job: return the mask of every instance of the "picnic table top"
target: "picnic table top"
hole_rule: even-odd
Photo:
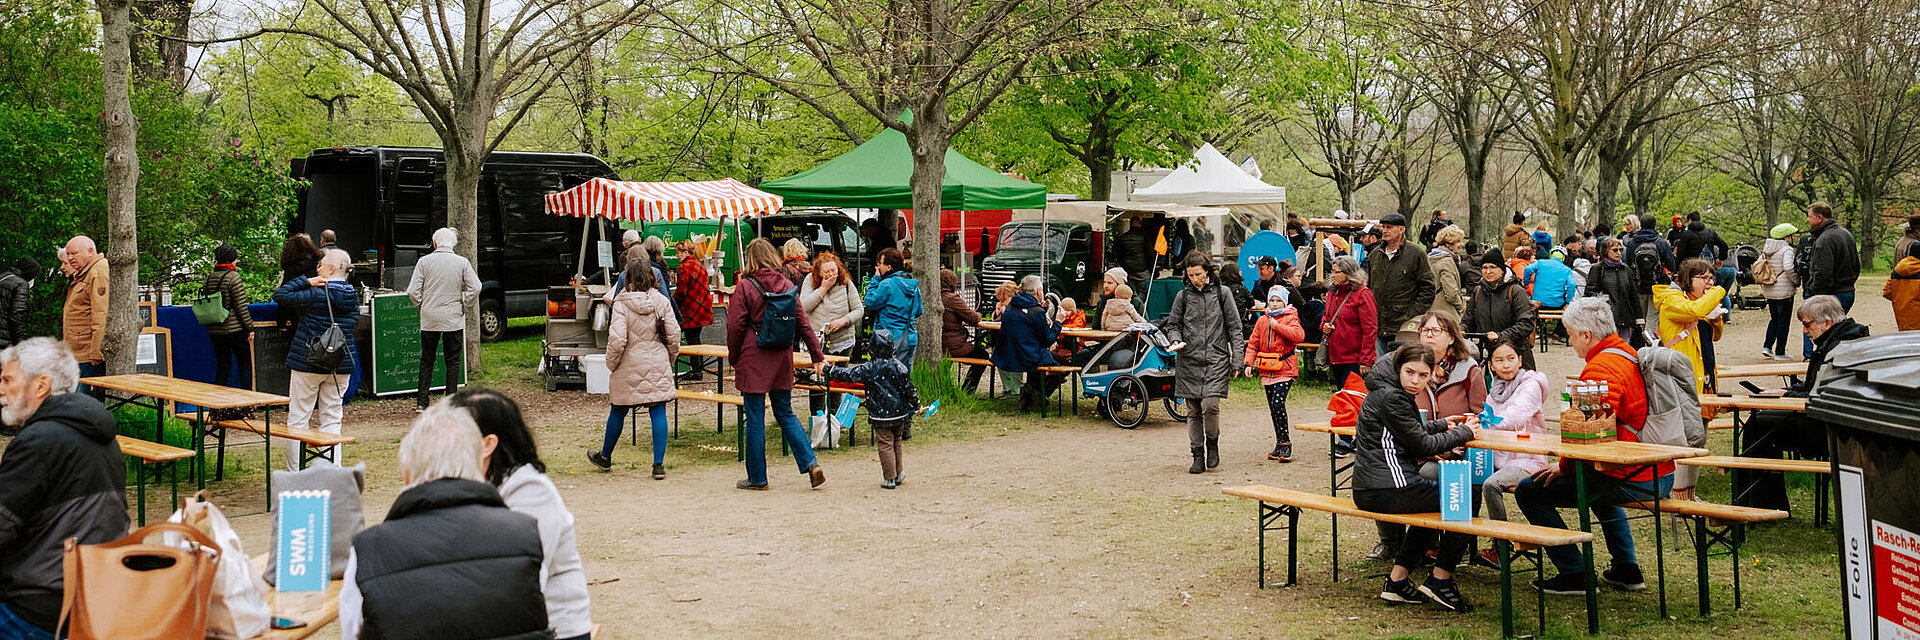
[[[1703,394],[1700,398],[1701,405],[1706,408],[1748,409],[1763,410],[1781,410],[1799,412],[1805,412],[1807,399],[1792,397],[1757,397],[1744,395],[1724,396]]]
[[[272,616],[286,618],[306,623],[306,626],[297,629],[277,630],[270,629],[265,635],[258,636],[258,640],[303,640],[313,636],[336,621],[339,616],[339,595],[343,585],[343,580],[332,580],[325,591],[314,594],[307,593],[282,595],[269,588],[264,597]],[[263,553],[249,558],[255,572],[264,572],[267,565],[267,555]]]
[[[1732,378],[1787,376],[1803,376],[1807,374],[1808,362],[1782,362],[1774,363],[1722,366],[1716,370],[1717,377],[1723,379]]]
[[[1528,438],[1519,438],[1520,433],[1482,428],[1467,446],[1492,450],[1549,455],[1613,465],[1640,465],[1708,455],[1708,451],[1703,449],[1631,442],[1586,443],[1565,443],[1558,434],[1528,434]],[[1352,427],[1334,427],[1324,421],[1292,425],[1296,430],[1352,436],[1356,430]]]
[[[79,382],[100,388],[213,409],[234,409],[284,405],[290,402],[288,397],[151,374],[129,374],[83,378]]]
[[[721,345],[695,344],[697,345],[683,345],[680,349],[680,356],[698,356],[725,359],[729,357],[728,346]],[[793,356],[794,367],[810,367],[813,363],[810,356],[797,350]],[[846,356],[828,355],[824,358],[825,363],[834,364],[846,362],[851,359]]]
[[[1094,341],[1102,341],[1114,339],[1124,332],[1085,328],[1064,328],[1060,331],[1062,336]],[[983,321],[978,324],[980,328],[993,331],[999,331],[1002,325],[997,321]]]

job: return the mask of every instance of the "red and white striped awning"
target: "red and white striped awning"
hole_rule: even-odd
[[[731,178],[713,181],[683,182],[628,182],[597,178],[573,188],[544,196],[549,214],[579,217],[602,217],[620,221],[656,222],[690,219],[736,218],[777,213],[782,207],[783,197],[753,188]]]

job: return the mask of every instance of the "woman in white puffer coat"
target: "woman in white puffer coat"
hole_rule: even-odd
[[[1791,329],[1795,292],[1799,283],[1795,268],[1795,252],[1791,239],[1798,229],[1789,223],[1781,223],[1772,229],[1761,250],[1760,260],[1770,264],[1774,277],[1774,282],[1762,285],[1762,296],[1767,300],[1769,319],[1762,352],[1763,356],[1779,360],[1787,360],[1786,350]]]

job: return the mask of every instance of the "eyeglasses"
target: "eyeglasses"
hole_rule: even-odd
[[[1624,249],[1620,247],[1613,247],[1608,250],[1610,254],[1611,253],[1619,253],[1624,251]]]
[[[1706,281],[1711,282],[1715,280],[1715,276],[1712,274],[1698,274],[1693,277],[1693,280],[1699,281],[1702,280]]]
[[[1418,332],[1422,335],[1440,335],[1446,333],[1446,329],[1441,327],[1421,327]]]

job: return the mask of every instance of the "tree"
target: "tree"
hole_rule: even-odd
[[[1045,5],[1029,0],[897,0],[886,4],[845,0],[774,0],[754,4],[724,2],[699,8],[699,14],[673,17],[676,31],[742,73],[766,83],[818,110],[851,138],[861,137],[852,123],[824,105],[830,96],[846,96],[870,117],[906,136],[914,164],[910,184],[915,212],[912,240],[923,256],[912,265],[924,300],[938,300],[938,248],[946,153],[954,137],[979,120],[1037,58],[1059,54],[1082,41],[1076,36],[1084,16],[1101,0],[1067,0]],[[926,313],[915,323],[921,339],[916,360],[930,365],[939,361],[941,314]],[[823,84],[808,81],[818,76],[829,79]]]
[[[1486,210],[1485,193],[1489,161],[1499,149],[1499,145],[1515,125],[1512,101],[1517,91],[1498,72],[1491,58],[1499,53],[1499,42],[1483,37],[1494,17],[1473,12],[1489,9],[1489,4],[1468,0],[1456,0],[1436,6],[1419,5],[1399,9],[1404,17],[1402,32],[1410,36],[1408,59],[1412,69],[1404,78],[1418,88],[1461,157],[1463,176],[1467,193],[1468,211],[1464,226],[1470,237],[1481,242],[1496,239],[1507,218]]]
[[[1699,133],[1700,120],[1675,117],[1656,117],[1652,125],[1639,128],[1635,133],[1627,155],[1630,159],[1624,173],[1628,188],[1628,196],[1635,216],[1650,214],[1653,204],[1666,197],[1668,189],[1698,166],[1691,163],[1681,164],[1675,162],[1688,146],[1692,137]],[[1601,207],[1602,215],[1613,210]]]
[[[133,373],[135,365],[134,342],[138,337],[139,257],[136,212],[136,201],[140,170],[136,140],[140,126],[132,108],[132,0],[98,0],[102,34],[100,53],[104,90],[101,117],[105,125],[105,144],[104,163],[108,238],[107,259],[110,269],[108,319],[102,347],[108,359],[107,368],[112,375]]]
[[[470,261],[477,262],[476,228],[481,171],[486,160],[540,100],[601,38],[650,12],[650,4],[609,0],[519,0],[507,4],[512,14],[503,21],[496,16],[493,2],[462,2],[453,13],[441,2],[415,3],[402,0],[312,0],[331,23],[328,28],[297,26],[264,26],[249,34],[205,42],[244,40],[271,33],[301,35],[328,44],[399,87],[427,121],[444,148],[448,223],[465,239],[456,250]],[[469,368],[483,370],[477,308],[468,305],[466,337]]]
[[[1815,77],[1802,94],[1817,163],[1843,183],[1854,208],[1850,227],[1857,236],[1863,265],[1871,265],[1881,246],[1886,225],[1881,211],[1896,180],[1920,167],[1920,69],[1920,45],[1912,38],[1912,25],[1920,23],[1920,5],[1904,0],[1869,0],[1858,4],[1821,3],[1818,18],[1827,37],[1807,47],[1806,55]]]
[[[1796,55],[1766,55],[1750,51],[1731,60],[1724,75],[1706,81],[1704,91],[1718,106],[1707,113],[1717,123],[1720,135],[1713,136],[1705,146],[1715,169],[1756,190],[1768,229],[1780,222],[1780,207],[1795,184],[1794,175],[1800,173],[1807,156],[1802,104],[1792,98],[1804,76],[1792,68]],[[1765,21],[1744,20],[1753,29],[1764,29]],[[1773,37],[1765,34],[1750,37]]]
[[[1397,135],[1393,142],[1393,151],[1388,163],[1389,169],[1384,176],[1395,196],[1396,211],[1411,222],[1415,220],[1429,189],[1437,158],[1438,127],[1422,109],[1423,103],[1410,95],[1393,101],[1400,106],[1389,116]],[[1399,90],[1411,93],[1415,91],[1411,84],[1405,84]]]
[[[1307,63],[1309,69],[1301,75],[1296,93],[1306,117],[1293,120],[1312,145],[1318,164],[1307,162],[1289,140],[1288,149],[1307,170],[1334,183],[1343,210],[1354,211],[1353,195],[1385,173],[1395,152],[1395,141],[1400,137],[1399,124],[1387,115],[1407,109],[1405,102],[1418,99],[1414,93],[1403,89],[1394,58],[1382,35],[1351,19],[1345,1],[1333,0],[1328,14],[1304,31],[1306,46],[1318,54],[1318,59]]]

